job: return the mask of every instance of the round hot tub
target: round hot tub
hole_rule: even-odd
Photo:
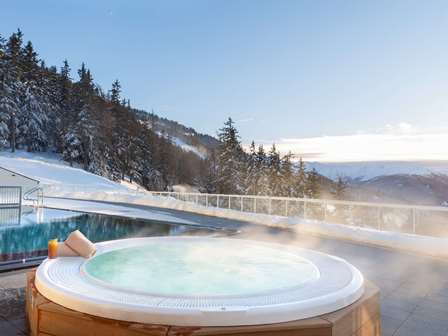
[[[363,293],[363,278],[360,272],[344,260],[311,250],[245,240],[221,238],[185,237],[159,237],[130,239],[98,243],[96,256],[88,260],[76,257],[45,260],[37,270],[35,284],[40,293],[49,299],[65,307],[89,314],[113,319],[144,323],[186,326],[223,326],[277,323],[317,316],[340,309],[356,301]]]

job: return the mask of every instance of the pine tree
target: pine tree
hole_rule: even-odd
[[[24,84],[24,89],[21,98],[18,121],[18,125],[20,144],[24,145],[29,152],[43,150],[47,148],[48,141],[46,129],[47,123],[47,111],[49,104],[44,93],[44,89],[41,84],[40,80],[41,74],[41,69],[38,64],[37,54],[34,50],[31,42],[28,42],[22,51],[21,64],[21,68]]]
[[[333,194],[334,198],[340,200],[344,199],[345,194],[348,186],[347,182],[343,177],[339,176],[338,176],[335,187],[333,191]]]
[[[225,123],[223,128],[220,129],[218,136],[220,143],[218,155],[218,174],[217,189],[219,193],[228,194],[239,194],[244,192],[244,153],[239,138],[238,132],[234,125],[233,119],[229,118]]]
[[[63,64],[60,70],[60,76],[56,77],[55,102],[56,107],[55,110],[55,117],[53,121],[54,133],[54,144],[57,153],[62,153],[64,149],[64,137],[69,132],[69,128],[75,123],[74,112],[71,104],[72,90],[72,84],[70,75],[71,69],[67,60],[64,60]]]
[[[306,175],[305,166],[303,161],[300,157],[295,178],[294,189],[294,196],[297,197],[302,198],[305,196],[306,184],[307,177]]]
[[[121,87],[120,83],[117,78],[112,84],[112,87],[110,91],[110,98],[111,102],[118,105],[120,102]]]
[[[6,146],[8,141],[9,127],[8,129],[9,115],[9,105],[7,100],[9,97],[9,92],[6,81],[7,81],[5,51],[5,44],[6,40],[0,35],[0,149]]]
[[[257,191],[257,195],[269,195],[270,191],[269,186],[270,188],[268,172],[269,161],[265,151],[263,145],[259,145],[257,152],[256,161],[256,169]]]
[[[268,154],[268,168],[269,190],[269,195],[274,196],[280,196],[282,192],[282,171],[280,155],[276,149],[275,144],[273,144]]]
[[[17,126],[17,118],[20,112],[20,97],[22,96],[24,89],[24,85],[20,82],[21,74],[20,62],[23,33],[19,30],[11,35],[6,44],[4,55],[4,66],[2,82],[2,90],[0,100],[0,108],[2,111],[3,118],[7,119],[9,144],[12,152],[14,152],[16,148]]]
[[[314,199],[319,198],[320,194],[320,180],[319,175],[315,169],[314,167],[310,172],[307,173],[307,177],[306,184],[305,194],[308,198],[312,198]]]
[[[281,158],[281,196],[288,197],[293,197],[294,195],[295,190],[293,182],[294,178],[294,174],[292,162],[291,163],[292,153],[290,152]]]
[[[245,192],[248,195],[258,195],[258,183],[259,173],[258,168],[259,170],[257,159],[257,153],[254,141],[252,141],[249,150],[249,154],[247,157],[246,169],[245,186],[246,189]]]

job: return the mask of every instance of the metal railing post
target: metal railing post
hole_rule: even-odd
[[[229,194],[228,199],[228,209],[231,209],[231,197]]]
[[[257,199],[258,198],[254,197],[254,213],[257,213]]]
[[[288,217],[288,200],[285,200],[285,217]]]
[[[206,202],[205,206],[208,207],[209,202],[208,201],[208,195],[209,195],[207,192],[206,197]]]
[[[417,209],[416,208],[412,208],[412,228],[413,228],[412,230],[413,234],[416,234],[416,213]]]
[[[220,195],[218,193],[217,198],[217,203],[216,207],[219,208],[219,205],[220,201],[219,203],[220,199]]]
[[[323,221],[326,221],[327,215],[327,202],[322,203],[324,204],[324,212]]]
[[[377,226],[378,230],[381,230],[381,207],[378,207],[377,214]]]
[[[269,197],[269,203],[268,214],[271,215],[272,209],[272,198]]]
[[[243,212],[244,205],[243,204],[243,198],[241,195],[240,199],[241,203],[240,202],[241,208],[240,206],[240,211]]]

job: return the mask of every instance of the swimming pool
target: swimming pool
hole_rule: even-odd
[[[123,238],[140,237],[182,235],[209,235],[221,233],[226,233],[207,227],[176,224],[96,214],[92,214],[55,209],[41,208],[38,212],[30,208],[0,208],[0,270],[4,270],[22,266],[27,263],[40,262],[47,253],[47,244],[49,239],[57,238],[63,241],[71,231],[78,229],[94,242],[98,242]]]

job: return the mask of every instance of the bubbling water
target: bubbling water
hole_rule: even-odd
[[[195,297],[240,296],[262,295],[268,293],[285,291],[319,278],[319,271],[312,263],[301,257],[271,246],[239,240],[212,240],[206,241],[186,240],[171,242],[153,242],[143,245],[115,250],[101,254],[91,259],[84,264],[83,269],[89,279],[121,290],[171,297]]]

